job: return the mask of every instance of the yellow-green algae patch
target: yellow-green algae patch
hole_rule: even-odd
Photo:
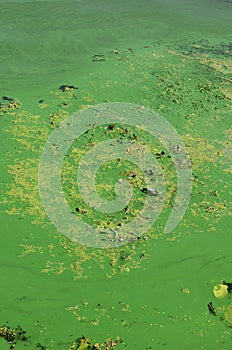
[[[231,324],[232,326],[232,304],[230,304],[226,307],[225,314],[225,320]]]
[[[15,138],[19,145],[16,159],[11,153],[8,171],[12,178],[12,182],[7,189],[3,201],[7,214],[16,214],[22,217],[31,216],[33,223],[42,227],[52,226],[47,218],[41,203],[38,190],[38,170],[41,152],[49,135],[56,126],[69,115],[78,110],[103,101],[115,101],[114,92],[117,91],[117,100],[124,100],[151,108],[163,115],[177,130],[184,140],[192,163],[193,175],[193,193],[187,215],[182,222],[183,229],[164,237],[162,229],[172,207],[176,189],[176,176],[172,161],[165,157],[159,160],[165,175],[166,183],[168,189],[163,213],[157,224],[146,234],[147,238],[136,241],[122,248],[103,250],[94,250],[75,243],[53,231],[50,241],[42,246],[34,246],[31,242],[23,241],[21,245],[22,251],[20,256],[38,253],[46,255],[46,265],[41,268],[41,272],[59,274],[70,270],[76,279],[86,275],[85,266],[93,261],[103,269],[108,277],[120,272],[126,272],[143,267],[144,262],[148,257],[147,248],[154,239],[176,240],[191,231],[194,226],[197,230],[200,226],[197,220],[203,220],[208,230],[213,231],[217,222],[223,217],[231,215],[228,205],[228,180],[213,179],[212,168],[216,171],[219,163],[224,174],[232,172],[228,164],[231,132],[226,121],[223,141],[220,133],[213,141],[211,135],[214,123],[220,123],[230,110],[231,91],[228,83],[229,75],[229,60],[226,56],[221,64],[215,54],[197,51],[192,53],[188,50],[184,52],[178,49],[174,51],[152,48],[148,51],[131,54],[122,50],[119,54],[111,56],[114,68],[119,74],[101,83],[96,79],[90,80],[88,88],[76,91],[51,91],[50,102],[40,106],[41,113],[34,114],[21,108],[16,110],[6,107],[0,111],[2,117],[11,118],[12,123],[7,132]],[[106,126],[94,131],[92,141],[83,135],[78,145],[74,144],[64,162],[62,180],[71,209],[79,208],[78,214],[83,220],[95,222],[102,226],[111,227],[112,223],[105,217],[97,214],[83,203],[78,192],[75,188],[75,164],[94,144],[108,137],[115,137],[126,132],[118,126],[109,131]],[[115,164],[107,164],[99,175],[96,186],[100,194],[108,199],[112,198],[113,184],[110,180],[115,168]],[[132,182],[135,191],[143,186],[143,177],[139,170],[125,163],[118,174]],[[130,137],[134,132],[141,143],[146,144],[150,151],[156,154],[163,150],[167,153],[158,142],[135,130],[128,128]],[[128,221],[137,213],[143,200],[143,196],[136,198],[125,215]],[[61,261],[57,252],[61,248],[68,257],[68,261]],[[210,66],[213,75],[206,78]],[[103,176],[107,169],[108,177]],[[129,176],[136,172],[136,177]],[[115,219],[121,221],[120,215]]]

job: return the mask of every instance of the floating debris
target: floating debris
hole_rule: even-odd
[[[72,343],[69,347],[68,350],[80,350],[91,349],[90,347],[91,341],[92,340],[83,336],[80,338],[79,338]]]
[[[187,288],[184,288],[180,290],[185,294],[189,294],[190,292],[191,291]]]
[[[97,343],[95,343],[92,347],[91,344],[91,339],[83,336],[80,338],[79,338],[72,343],[69,347],[68,350],[110,350],[114,347],[120,342],[122,342],[122,339],[118,337],[114,340],[111,338],[106,339],[106,340],[103,344]]]
[[[111,123],[113,124],[109,124],[108,126],[108,130],[113,130],[115,126],[115,124]]]
[[[159,192],[155,189],[151,188],[144,187],[143,189],[142,187],[142,192],[147,194],[151,196],[157,196]]]
[[[97,55],[92,56],[92,62],[101,62],[106,61],[106,59],[105,55],[101,55],[95,54]]]
[[[13,102],[14,100],[14,99],[6,96],[2,96],[2,99],[9,102]]]
[[[182,50],[182,54],[186,55],[190,55],[207,54],[220,55],[228,57],[232,55],[232,44],[231,42],[227,43],[222,42],[216,45],[210,45],[210,43],[206,40],[201,40],[197,42],[193,42],[192,44],[183,44],[179,46],[179,50],[180,48]]]
[[[101,345],[98,344],[98,343],[93,346],[93,350],[95,349],[104,350],[110,350],[114,347],[119,343],[122,343],[123,342],[121,338],[117,337],[116,340],[111,339],[113,338],[109,338]]]
[[[232,293],[232,283],[229,282],[229,283],[225,281],[222,281],[222,284],[226,286],[227,286],[228,290],[228,293]]]
[[[37,342],[36,347],[41,350],[45,350],[48,348],[44,346],[40,343],[38,343]]]
[[[112,50],[111,49],[110,53],[118,55],[119,53],[120,55],[120,52],[117,48]]]
[[[216,312],[214,307],[212,303],[213,302],[211,302],[207,304],[210,315],[211,314],[215,316],[216,316]]]
[[[213,293],[216,298],[221,298],[225,297],[228,293],[228,286],[224,284],[219,284],[215,285],[213,289]]]
[[[10,345],[10,349],[14,349],[17,342],[20,341],[26,341],[28,340],[25,334],[26,334],[26,331],[25,331],[19,326],[16,327],[16,329],[13,329],[8,326],[1,326],[0,329],[0,337],[4,338]]]
[[[66,92],[78,89],[79,88],[72,85],[61,85],[59,88],[60,91],[65,92]]]
[[[4,113],[10,110],[19,109],[21,106],[20,102],[13,98],[5,96],[2,96],[2,100],[5,101],[7,101],[7,103],[3,102],[4,103],[0,103],[0,111],[4,112]]]

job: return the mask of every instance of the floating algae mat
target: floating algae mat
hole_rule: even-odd
[[[0,118],[1,126],[1,255],[1,284],[0,345],[1,349],[133,349],[175,349],[184,347],[190,349],[231,349],[231,295],[220,281],[232,281],[231,266],[230,204],[231,196],[231,67],[232,43],[228,37],[230,2],[214,1],[210,8],[207,1],[195,5],[179,1],[175,9],[170,1],[125,3],[78,1],[48,1],[32,3],[24,1],[7,3],[2,1],[2,15],[7,24],[0,39],[4,68],[1,72]],[[59,130],[74,113],[98,113],[98,107],[118,103],[137,106],[134,124],[108,121],[99,125],[93,122],[89,124],[89,130],[74,140],[63,156],[61,169],[54,167],[51,176],[60,176],[60,183],[71,217],[97,229],[102,243],[110,242],[110,247],[106,249],[81,244],[61,233],[47,215],[40,196],[39,174],[41,158],[48,138]],[[100,145],[113,145],[116,139],[119,147],[125,146],[125,157],[100,158],[98,153],[95,160],[107,159],[96,171],[94,189],[101,200],[110,204],[117,200],[117,189],[127,183],[131,195],[126,206],[118,202],[118,211],[99,211],[82,197],[86,194],[77,183],[80,162],[94,149]],[[173,230],[167,234],[165,228],[171,213],[179,218],[178,183],[180,173],[186,170],[186,163],[191,169],[191,176],[187,178],[192,188],[191,197],[184,216]],[[165,140],[158,137],[162,132],[162,125],[157,125],[157,137],[143,129],[138,120],[145,110],[151,110],[160,115],[178,133],[180,142],[176,144],[169,134]],[[138,216],[140,223],[147,220],[142,211],[147,199],[154,202],[153,212],[162,201],[162,209],[152,226],[140,235],[131,232],[126,242],[118,234]],[[155,159],[154,166],[143,172],[144,148]],[[189,162],[173,159],[182,149],[185,144]],[[8,40],[15,29],[14,13],[18,14],[18,35],[15,41]],[[59,206],[59,196],[55,196],[50,203],[62,218],[62,211]],[[90,169],[84,180],[88,183],[94,169],[88,161],[86,165]],[[54,142],[51,148],[55,158],[60,149]],[[141,163],[130,161],[135,153]],[[189,16],[190,11],[195,11],[195,16]],[[153,181],[148,187],[147,178]]]
[[[232,304],[229,304],[226,309],[225,312],[225,317],[226,321],[229,321],[227,322],[232,323]]]

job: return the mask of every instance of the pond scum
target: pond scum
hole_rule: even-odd
[[[205,220],[208,230],[214,230],[215,224],[222,217],[231,214],[227,205],[228,197],[227,189],[232,168],[228,161],[231,156],[231,133],[228,116],[231,111],[230,66],[231,44],[220,44],[213,46],[203,39],[200,43],[176,43],[175,49],[163,48],[162,50],[154,45],[146,46],[138,54],[131,50],[113,50],[105,55],[106,61],[99,63],[94,61],[94,64],[102,65],[109,61],[119,73],[119,80],[108,80],[98,86],[95,80],[89,82],[89,91],[77,89],[73,86],[52,91],[47,101],[41,100],[38,103],[41,113],[33,114],[23,108],[16,99],[4,97],[0,107],[1,118],[10,118],[12,123],[6,131],[19,143],[18,159],[9,153],[10,162],[8,170],[14,180],[9,184],[2,202],[5,206],[8,214],[14,214],[24,217],[30,215],[35,225],[50,225],[40,201],[37,179],[40,156],[48,136],[57,125],[75,111],[102,102],[102,96],[112,96],[112,102],[115,98],[114,91],[119,91],[118,101],[124,100],[151,108],[165,117],[177,130],[184,140],[192,163],[194,186],[190,206],[181,224],[186,234],[190,233],[193,226],[195,231],[200,230],[199,220]],[[54,273],[59,274],[68,269],[72,271],[75,279],[86,275],[82,266],[92,260],[97,261],[100,267],[106,270],[107,278],[116,273],[142,267],[144,259],[148,258],[146,250],[152,240],[162,238],[174,241],[183,234],[181,230],[176,234],[164,236],[162,230],[171,208],[176,189],[175,184],[175,170],[166,150],[155,140],[131,127],[111,126],[106,125],[91,131],[91,137],[84,135],[73,145],[65,158],[63,169],[62,180],[68,202],[73,211],[84,221],[107,227],[114,227],[123,220],[128,221],[139,212],[145,195],[140,191],[144,185],[143,176],[137,168],[125,162],[116,170],[115,160],[101,168],[97,181],[97,188],[100,194],[108,199],[112,199],[114,184],[117,176],[127,178],[134,186],[134,196],[129,207],[112,218],[96,213],[83,202],[75,186],[75,174],[77,161],[95,144],[110,137],[120,137],[133,138],[146,145],[159,161],[164,172],[167,189],[167,196],[163,212],[153,229],[142,238],[122,248],[102,250],[91,249],[70,241],[57,233],[47,246],[37,246],[22,242],[21,258],[27,254],[49,252],[50,258],[42,269],[42,273]],[[212,139],[210,132],[214,123],[221,123],[224,133],[223,139]],[[56,253],[57,245],[61,246],[70,259],[69,265],[57,261]],[[211,170],[221,167],[224,179],[213,181],[211,177]]]
[[[88,350],[86,349],[93,350],[111,350],[119,343],[123,343],[122,339],[118,336],[116,339],[108,338],[101,344],[97,342],[93,344],[92,340],[83,336],[72,342],[68,348],[68,350]],[[0,337],[6,340],[9,345],[9,349],[15,349],[18,343],[23,343],[25,345],[30,343],[30,337],[27,337],[26,332],[19,326],[16,327],[16,329],[11,328],[8,326],[0,326]],[[46,350],[47,346],[42,345],[41,343],[37,343],[35,348],[42,350]]]
[[[13,154],[9,154],[9,165],[8,170],[13,180],[7,188],[2,202],[8,215],[15,214],[22,218],[29,215],[34,225],[51,226],[41,204],[38,189],[38,169],[41,153],[48,136],[60,122],[76,111],[98,103],[118,101],[124,101],[143,105],[156,111],[167,119],[175,127],[185,143],[191,160],[193,172],[193,191],[191,201],[187,212],[181,223],[182,229],[166,236],[161,232],[171,209],[176,190],[175,181],[175,170],[166,150],[158,141],[129,126],[109,125],[91,130],[91,137],[87,134],[83,135],[72,146],[64,161],[62,180],[68,202],[74,213],[87,222],[97,224],[103,227],[113,227],[123,220],[127,222],[140,211],[145,196],[141,191],[144,185],[142,172],[126,162],[116,169],[115,161],[108,163],[101,169],[97,178],[97,189],[102,196],[112,200],[114,184],[117,176],[125,178],[134,185],[134,198],[124,212],[117,213],[113,219],[95,212],[83,202],[75,186],[76,163],[95,144],[110,137],[123,137],[136,140],[146,145],[159,161],[164,172],[167,189],[166,199],[163,212],[153,228],[143,237],[122,248],[102,250],[91,249],[73,242],[58,233],[54,233],[47,245],[34,245],[27,242],[21,242],[21,257],[33,253],[50,255],[41,272],[60,274],[69,269],[75,278],[86,277],[84,266],[92,261],[105,271],[108,278],[117,273],[124,272],[143,267],[144,259],[149,259],[148,248],[154,239],[176,240],[184,234],[191,234],[191,229],[200,233],[203,220],[207,230],[213,231],[217,222],[224,216],[232,215],[228,205],[229,178],[232,168],[229,162],[231,158],[231,133],[228,116],[231,111],[232,92],[229,85],[231,65],[231,44],[219,44],[215,46],[204,40],[196,43],[176,43],[173,49],[153,45],[145,46],[139,53],[132,50],[118,49],[105,54],[105,62],[93,60],[93,64],[102,65],[110,63],[118,73],[118,79],[106,80],[98,86],[97,79],[90,80],[88,90],[62,86],[55,91],[51,91],[50,96],[43,100],[38,101],[39,113],[35,115],[23,108],[17,100],[4,96],[0,108],[1,118],[8,118],[12,123],[6,131],[19,143],[17,160]],[[56,250],[62,248],[70,260],[65,263],[56,256]],[[211,179],[212,171],[217,172],[220,167],[224,179]],[[221,125],[221,133],[217,139],[217,131],[212,129],[214,124]]]

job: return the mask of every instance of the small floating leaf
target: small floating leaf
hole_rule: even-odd
[[[213,289],[213,293],[216,298],[221,298],[225,297],[228,293],[228,286],[223,284],[219,284],[215,285]]]

